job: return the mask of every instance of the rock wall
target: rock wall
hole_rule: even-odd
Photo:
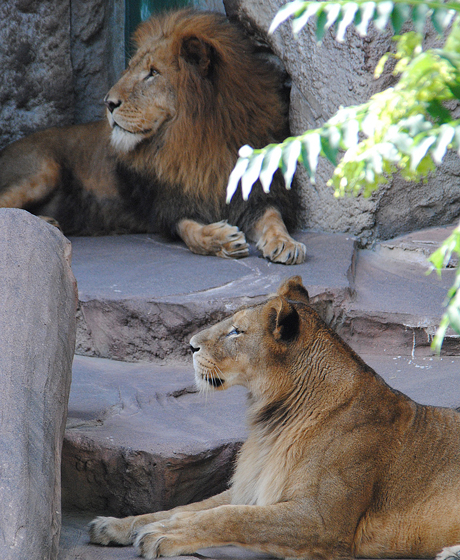
[[[2,77],[0,81],[0,148],[14,140],[38,129],[50,126],[67,124],[72,121],[74,97],[70,45],[70,0],[41,1],[37,0],[18,0],[14,2],[0,2],[0,65],[2,69]]]
[[[61,524],[61,457],[71,378],[71,370],[75,344],[76,283],[70,267],[70,242],[55,228],[24,211],[15,209],[0,209],[0,408],[1,412],[0,433],[0,556],[3,560],[56,560]]]
[[[9,143],[34,131],[49,127],[94,120],[103,116],[103,98],[124,67],[124,41],[118,39],[123,36],[124,0],[17,0],[9,2],[0,2],[0,65],[2,69],[2,78],[0,82],[0,149]]]
[[[329,30],[320,44],[316,42],[314,22],[310,22],[295,40],[289,23],[284,23],[268,40],[273,50],[283,61],[292,80],[290,117],[292,134],[298,134],[321,125],[342,105],[346,106],[363,102],[375,93],[390,86],[395,80],[389,66],[377,81],[373,76],[374,68],[382,55],[392,48],[391,35],[371,31],[367,37],[361,38],[352,28],[348,29],[345,42],[337,43]],[[398,177],[367,199],[361,196],[342,199],[334,198],[332,190],[326,184],[332,173],[333,167],[329,162],[321,161],[316,185],[312,186],[300,165],[297,177],[301,184],[306,206],[304,225],[315,230],[334,232],[347,232],[359,236],[364,245],[377,238],[389,238],[401,233],[431,226],[452,223],[460,214],[460,192],[459,188],[460,162],[456,154],[450,154],[442,165],[425,184],[408,183]],[[241,22],[251,33],[265,38],[272,19],[285,0],[223,0],[229,16]],[[432,28],[427,27],[427,42],[432,45],[437,39]]]
[[[124,0],[16,0],[12,2],[0,2],[0,63],[3,71],[0,86],[0,147],[35,130],[52,126],[94,120],[103,116],[103,98],[124,67]],[[269,40],[272,49],[282,60],[292,79],[290,118],[292,132],[296,134],[320,125],[334,113],[339,106],[360,103],[395,82],[390,68],[376,81],[373,77],[373,71],[380,57],[392,46],[390,34],[371,33],[362,39],[350,27],[344,43],[339,45],[328,31],[321,44],[317,44],[313,24],[309,24],[295,41],[289,23],[284,23]],[[336,199],[326,183],[332,172],[332,166],[326,161],[321,162],[316,186],[311,185],[304,171],[300,169],[297,176],[301,184],[306,210],[303,220],[304,227],[321,231],[350,233],[359,237],[364,245],[378,238],[386,239],[402,233],[425,227],[452,223],[460,214],[460,194],[459,190],[460,160],[452,153],[434,175],[424,184],[407,184],[399,176],[368,199],[363,197]],[[269,24],[284,0],[224,0],[225,7],[230,17],[239,20],[251,34],[265,40]],[[221,1],[197,0],[192,3],[200,7],[219,6]],[[434,41],[434,31],[427,29],[428,41]]]

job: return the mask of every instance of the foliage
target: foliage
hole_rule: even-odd
[[[241,179],[243,197],[247,199],[255,181],[260,180],[264,190],[268,193],[274,172],[281,167],[287,189],[290,188],[298,160],[302,163],[314,184],[319,157],[325,157],[334,164],[335,169],[328,185],[333,187],[335,197],[362,192],[367,197],[397,171],[408,181],[422,180],[441,163],[448,149],[455,148],[460,156],[460,120],[454,118],[450,109],[452,102],[460,99],[460,18],[456,17],[460,10],[460,3],[416,0],[353,0],[311,1],[293,0],[280,9],[271,26],[270,33],[292,16],[292,29],[296,36],[313,16],[316,20],[316,37],[320,42],[326,30],[334,26],[336,39],[343,42],[348,27],[352,24],[360,35],[366,35],[371,20],[377,29],[383,31],[390,25],[397,34],[407,20],[412,20],[413,30],[393,37],[397,44],[395,54],[386,53],[374,70],[377,77],[382,73],[385,64],[390,57],[397,59],[393,74],[400,76],[396,85],[372,96],[368,102],[356,106],[342,107],[322,127],[307,131],[300,136],[287,138],[282,144],[273,144],[259,150],[244,145],[240,150],[238,161],[229,179],[226,199],[231,200]],[[435,340],[438,350],[449,325],[460,334],[460,274],[448,295],[448,307]],[[460,229],[430,258],[433,267],[440,271],[453,253],[460,253]],[[447,36],[443,48],[423,50],[422,35],[427,18],[430,18],[437,32]]]

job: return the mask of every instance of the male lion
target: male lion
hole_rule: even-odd
[[[305,246],[291,238],[287,230],[296,226],[299,206],[298,192],[286,190],[277,175],[268,195],[263,193],[260,184],[255,185],[247,203],[238,192],[228,206],[225,201],[228,177],[236,161],[239,147],[245,144],[260,147],[280,139],[286,129],[285,109],[276,72],[256,55],[247,38],[221,15],[183,10],[146,21],[139,26],[134,37],[138,49],[128,68],[105,98],[108,121],[42,131],[8,146],[0,155],[0,207],[22,208],[57,219],[65,234],[82,235],[129,232],[160,232],[171,237],[180,236],[192,252],[237,258],[249,255],[246,238],[255,242],[265,257],[275,262],[293,264],[305,261]]]
[[[161,512],[122,519],[98,517],[90,525],[91,542],[103,544],[135,544],[146,558],[194,553],[202,547],[236,545],[280,556],[323,559],[361,557],[367,558],[431,557],[444,546],[460,543],[460,416],[455,410],[419,405],[403,394],[391,388],[325,324],[310,306],[307,292],[298,276],[283,282],[276,296],[264,303],[243,310],[194,336],[191,341],[198,387],[223,389],[239,383],[249,390],[249,436],[240,453],[230,489],[205,501]]]

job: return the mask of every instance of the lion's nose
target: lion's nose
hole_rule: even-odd
[[[111,113],[122,104],[122,100],[110,98],[109,94],[105,97],[104,102],[106,106],[110,112]]]
[[[195,347],[192,345],[190,345],[190,346],[192,353],[194,353],[200,350],[200,347]]]

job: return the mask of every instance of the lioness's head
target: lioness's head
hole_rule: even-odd
[[[284,375],[289,375],[290,366],[295,367],[295,363],[314,336],[318,322],[321,322],[315,311],[308,306],[309,296],[298,275],[282,283],[276,296],[264,303],[240,310],[230,317],[192,337],[190,343],[192,348],[196,382],[199,389],[224,389],[234,385],[244,385],[254,394],[259,394],[274,385],[282,391]]]

